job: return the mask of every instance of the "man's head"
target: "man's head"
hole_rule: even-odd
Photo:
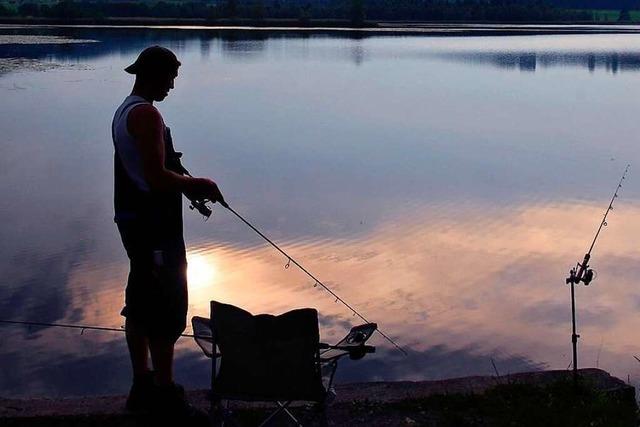
[[[174,88],[174,80],[177,76],[180,63],[174,53],[164,47],[156,46],[151,46],[142,51],[134,63],[124,69],[126,72],[136,75],[136,87],[142,91],[154,101],[161,101],[167,96],[169,91]]]

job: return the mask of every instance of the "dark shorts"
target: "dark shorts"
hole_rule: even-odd
[[[154,236],[143,224],[132,222],[123,223],[119,221],[118,226],[124,247],[130,260],[130,269],[125,294],[125,305],[120,314],[126,317],[144,329],[147,335],[152,338],[164,338],[176,341],[185,330],[188,304],[186,253],[182,236],[163,241],[160,249]]]

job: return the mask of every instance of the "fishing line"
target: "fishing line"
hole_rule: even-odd
[[[354,315],[358,317],[366,323],[371,323],[351,305],[343,299],[289,255],[270,239],[261,232],[254,226],[239,214],[225,202],[221,202],[222,205],[235,215],[243,222],[259,235],[288,259],[284,269],[288,269],[292,262],[297,267],[315,281],[313,287],[319,286],[330,294],[334,298],[336,303],[341,303],[351,311]],[[406,356],[409,354],[384,332],[377,327],[377,332]]]
[[[288,269],[291,263],[295,265],[312,279],[314,280],[314,287],[319,286],[329,293],[334,298],[336,303],[341,303],[351,311],[354,315],[358,317],[366,323],[371,323],[351,305],[343,299],[289,255],[270,239],[233,209],[229,206],[227,202],[223,200],[217,200],[221,205],[227,209],[277,250],[286,257],[287,262],[283,268]],[[207,199],[201,200],[191,200],[191,204],[190,209],[199,211],[207,220],[211,216],[212,210],[206,204],[212,200]],[[376,327],[376,331],[397,349],[406,356],[409,354],[384,332]],[[191,176],[189,172],[183,167],[183,171],[189,176]]]

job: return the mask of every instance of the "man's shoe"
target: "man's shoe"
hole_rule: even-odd
[[[163,415],[168,420],[179,421],[185,425],[190,426],[207,426],[209,421],[207,413],[196,408],[188,403],[185,397],[184,389],[180,384],[173,383],[168,385],[159,385],[155,387],[154,407],[153,412],[157,415]]]
[[[146,411],[152,408],[155,388],[153,371],[149,371],[146,373],[134,378],[126,403],[126,409],[130,411]]]

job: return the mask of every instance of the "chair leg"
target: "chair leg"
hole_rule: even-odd
[[[277,403],[279,407],[266,418],[258,427],[263,427],[267,425],[272,419],[282,412],[284,412],[295,422],[297,427],[303,427],[302,425],[293,415],[287,408],[291,403],[293,401],[289,401],[284,404],[278,401]]]
[[[287,407],[291,402],[292,401],[287,402],[284,404],[278,401],[277,403],[280,408],[294,421],[297,427],[303,427],[303,426],[296,418],[287,408]]]

